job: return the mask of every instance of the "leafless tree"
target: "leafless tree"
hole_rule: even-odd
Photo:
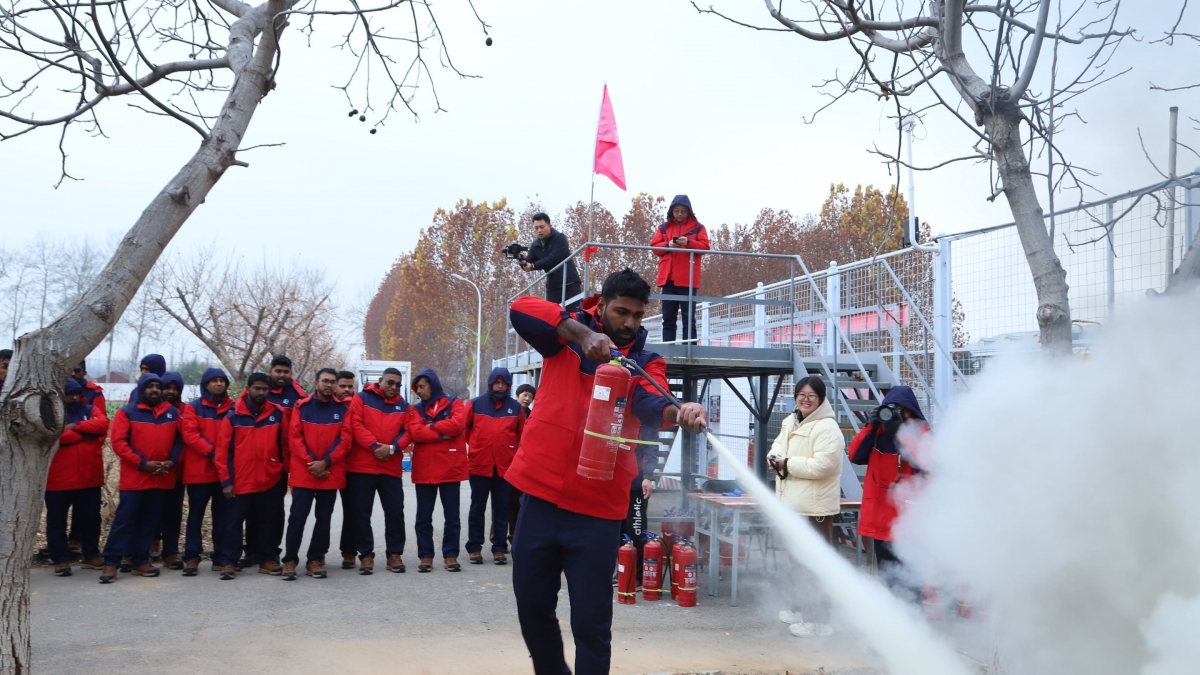
[[[294,376],[304,381],[330,360],[340,360],[332,284],[326,281],[324,271],[308,266],[273,267],[263,263],[249,269],[237,261],[208,248],[189,257],[169,260],[162,281],[152,292],[159,309],[193,335],[213,353],[234,381],[241,382],[275,355],[287,353],[293,360]]]
[[[19,251],[0,251],[0,292],[5,330],[9,332],[11,341],[15,344],[18,332],[25,323],[28,311],[28,301],[31,291],[31,279],[33,272],[26,257]]]
[[[1034,175],[1046,180],[1049,195],[1068,188],[1082,194],[1092,173],[1069,162],[1054,140],[1054,134],[1079,113],[1066,107],[1087,91],[1121,74],[1109,72],[1112,53],[1135,32],[1120,18],[1121,0],[1002,0],[969,4],[966,0],[873,1],[849,0],[799,0],[788,4],[788,14],[773,0],[763,0],[771,25],[761,26],[711,7],[695,9],[756,30],[789,32],[811,41],[840,43],[851,48],[854,66],[849,77],[837,73],[819,85],[830,99],[821,111],[852,93],[871,93],[893,107],[897,122],[907,117],[925,118],[936,112],[951,117],[969,129],[975,140],[970,153],[914,169],[932,169],[961,161],[988,163],[991,200],[1003,196],[1009,205],[1037,291],[1037,315],[1043,347],[1056,354],[1071,353],[1071,317],[1065,271],[1053,248],[1053,229],[1048,230],[1035,187]],[[1064,74],[1060,50],[1072,49],[1076,71]],[[874,150],[898,167],[904,163],[894,151]],[[1161,187],[1185,184],[1171,175]],[[1042,172],[1030,164],[1039,157],[1045,163]]]
[[[423,0],[384,0],[370,7],[356,1],[322,10],[314,0],[266,0],[253,5],[237,0],[198,0],[194,2],[99,0],[4,0],[0,5],[0,141],[44,129],[55,129],[62,160],[62,182],[71,177],[65,147],[73,127],[94,135],[104,134],[101,112],[110,100],[123,100],[148,112],[173,119],[200,142],[195,153],[150,201],[120,243],[94,284],[44,328],[17,338],[10,376],[0,394],[0,521],[16,525],[0,534],[0,675],[31,672],[28,589],[28,567],[47,471],[63,421],[61,385],[71,365],[87,355],[109,333],[174,235],[231,167],[244,167],[242,140],[259,105],[288,72],[282,46],[293,23],[309,36],[323,24],[344,34],[341,54],[348,54],[349,77],[337,85],[357,113],[377,127],[399,110],[415,114],[415,97],[421,87],[431,94],[432,108],[440,109],[431,79],[440,66],[455,70],[431,5]]]

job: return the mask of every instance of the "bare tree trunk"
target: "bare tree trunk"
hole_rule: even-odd
[[[72,363],[78,363],[97,346],[112,329],[177,231],[204,199],[228,167],[239,163],[235,154],[258,104],[270,89],[271,63],[277,47],[272,31],[262,32],[268,17],[277,15],[284,7],[282,0],[274,0],[249,10],[231,29],[230,57],[236,64],[236,79],[211,132],[195,154],[148,205],[91,287],[49,326],[17,338],[9,378],[0,394],[0,522],[7,524],[0,538],[0,675],[24,675],[31,671],[31,647],[29,627],[29,567],[48,467],[63,424],[63,385]],[[254,52],[253,37],[261,32],[258,49]]]
[[[1030,169],[1020,138],[1020,119],[1015,111],[1002,110],[984,117],[984,123],[989,135],[1005,195],[1010,207],[1034,282],[1038,300],[1037,318],[1043,348],[1056,355],[1070,354],[1072,349],[1071,320],[1066,272],[1054,250],[1032,180]]]

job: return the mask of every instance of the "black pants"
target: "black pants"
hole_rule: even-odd
[[[460,482],[446,482],[435,484],[415,484],[417,499],[417,509],[414,527],[417,542],[419,559],[434,558],[434,545],[432,516],[439,494],[441,499],[444,522],[442,545],[442,558],[456,558],[459,554],[459,546],[461,529],[460,514]]]
[[[520,511],[521,497],[525,494],[510,484],[510,492],[508,517],[509,527],[509,541],[511,542],[514,538],[516,526]]]
[[[242,541],[243,525],[247,533],[245,552],[250,559],[259,563],[278,559],[279,549],[271,546],[270,542],[280,541],[283,534],[276,532],[276,521],[271,515],[276,507],[282,510],[282,497],[278,487],[282,484],[286,493],[286,479],[281,479],[277,485],[265,491],[238,495],[228,502],[227,526],[219,552],[220,559],[215,561],[220,565],[235,565],[239,554],[243,550]]]
[[[51,561],[56,564],[70,561],[67,527],[69,508],[72,514],[73,532],[81,546],[82,560],[87,561],[92,560],[99,555],[99,540],[101,528],[101,487],[70,490],[46,491],[44,499],[46,507],[46,535]]]
[[[522,634],[530,653],[535,675],[570,675],[571,671],[565,662],[562,637],[556,614],[562,575],[566,574],[571,611],[570,622],[576,648],[575,675],[606,675],[610,668],[613,603],[612,573],[616,564],[620,521],[602,519],[563,510],[548,502],[526,494],[523,499],[514,541],[513,586]]]
[[[648,499],[644,498],[642,491],[639,489],[630,493],[629,507],[626,519],[621,522],[621,528],[618,545],[623,544],[625,535],[631,539],[637,550],[637,564],[635,564],[638,585],[641,585],[643,568],[642,564],[645,541],[643,535],[645,528],[648,509]]]
[[[269,560],[278,560],[282,551],[281,545],[285,526],[285,513],[284,502],[288,488],[288,472],[283,470],[279,481],[273,489],[267,491],[272,495],[270,500],[264,501],[261,510],[257,508],[247,514],[245,524],[245,542],[244,553],[251,564],[257,564]],[[272,540],[263,542],[258,541],[258,534],[263,531],[272,533]],[[261,552],[266,552],[267,558],[258,557]],[[263,519],[270,521],[264,524]]]
[[[902,560],[896,555],[893,542],[877,539],[872,542],[876,558],[879,577],[892,591],[895,595],[908,601],[919,602],[922,598],[922,589],[911,582],[910,575]]]
[[[153,538],[160,528],[164,502],[173,491],[160,489],[148,489],[144,490],[120,490],[119,502],[112,526],[109,533],[103,553],[105,565],[119,566],[122,558],[128,556],[135,567],[150,562],[149,549]]]
[[[468,520],[468,538],[465,549],[469,553],[481,553],[484,540],[485,511],[490,495],[492,504],[491,535],[491,552],[508,553],[507,537],[509,516],[508,514],[510,486],[494,469],[491,477],[486,476],[470,475],[471,499]]]
[[[353,533],[359,558],[375,556],[375,542],[371,520],[377,493],[384,512],[386,555],[403,555],[405,543],[403,482],[401,477],[384,474],[374,474],[347,472],[347,489],[353,509]]]
[[[342,515],[342,522],[339,543],[340,552],[344,558],[354,558],[357,552],[354,535],[354,514],[349,488],[344,488],[339,491]]]
[[[684,332],[683,339],[694,339],[696,335],[696,327],[695,318],[696,304],[694,300],[690,303],[686,300],[689,296],[694,297],[698,292],[694,289],[669,283],[661,287],[661,294],[668,295],[682,296],[684,301],[662,300],[662,341],[665,343],[677,341],[677,313],[682,312],[683,316]]]
[[[300,487],[293,487],[291,505],[286,535],[286,551],[283,562],[299,562],[299,552],[307,519],[315,503],[315,521],[310,539],[306,562],[317,560],[323,562],[330,545],[331,518],[338,492],[333,489],[315,489]]]
[[[199,561],[203,552],[203,519],[205,510],[211,502],[213,554],[215,560],[226,530],[229,501],[223,496],[220,482],[186,485],[189,508],[186,527],[183,561]]]
[[[556,287],[547,287],[546,300],[562,305],[564,298],[569,299],[582,293],[582,287],[580,282],[566,284],[565,296],[561,285]],[[569,312],[575,312],[581,310],[581,300],[576,300],[566,304],[564,308]]]
[[[163,505],[160,526],[155,538],[162,541],[162,556],[178,555],[180,551],[179,545],[183,515],[183,504],[185,492],[185,487],[180,479],[177,479],[175,487],[168,491]]]

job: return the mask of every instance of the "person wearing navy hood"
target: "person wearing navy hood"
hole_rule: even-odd
[[[67,528],[68,508],[73,514],[72,530],[77,538],[83,559],[82,569],[103,569],[103,560],[98,552],[101,527],[101,487],[104,483],[102,447],[109,425],[107,415],[85,400],[83,387],[74,379],[68,379],[64,387],[65,403],[65,423],[59,439],[59,446],[51,462],[45,491],[47,543],[56,576],[71,576],[70,549]]]
[[[203,548],[202,530],[205,510],[211,505],[211,530],[215,548],[223,541],[226,528],[229,501],[224,498],[215,459],[217,439],[219,428],[233,403],[227,392],[229,379],[224,371],[218,368],[208,368],[201,377],[201,395],[183,408],[182,432],[187,456],[183,469],[183,480],[188,497],[189,509],[186,527],[183,576],[197,576]]]
[[[418,572],[431,572],[434,547],[432,518],[435,505],[440,495],[444,519],[442,550],[445,570],[456,573],[462,569],[457,560],[460,538],[460,483],[468,478],[465,436],[468,409],[459,398],[445,396],[436,372],[426,368],[414,377],[411,388],[421,401],[410,408],[406,427],[414,445],[411,476],[417,495],[417,510],[414,527],[417,540],[419,561]]]
[[[139,364],[139,376],[150,373],[162,378],[166,372],[166,362],[164,356],[157,354],[148,354],[142,358]],[[140,391],[140,387],[136,387],[130,394],[128,403],[136,403]]]
[[[905,386],[896,386],[885,396],[880,406],[871,412],[868,423],[852,440],[848,449],[850,461],[858,465],[867,465],[860,516],[859,534],[873,538],[880,576],[897,592],[912,595],[915,591],[903,571],[903,564],[895,552],[892,528],[899,515],[900,504],[896,502],[896,486],[921,472],[914,455],[920,449],[906,447],[906,440],[909,445],[920,445],[919,440],[930,431],[912,388]]]
[[[173,570],[181,570],[185,567],[180,555],[179,541],[182,528],[183,508],[185,489],[183,478],[185,459],[185,455],[181,454],[179,460],[180,467],[175,473],[176,482],[174,488],[166,497],[163,505],[161,526],[151,549],[153,559],[160,556],[164,567]],[[180,372],[166,371],[162,376],[163,399],[177,409],[182,417],[184,405],[182,397],[184,383]]]
[[[468,407],[467,439],[468,445],[468,469],[471,492],[466,549],[471,564],[482,564],[485,512],[490,495],[492,512],[491,549],[494,564],[507,565],[510,487],[504,476],[516,453],[525,417],[524,409],[510,394],[513,378],[507,369],[499,367],[492,370],[487,381],[489,391],[473,399]]]
[[[682,310],[684,319],[684,340],[693,340],[696,336],[694,299],[701,284],[701,254],[694,252],[711,250],[706,228],[696,220],[688,195],[678,195],[672,200],[668,213],[668,219],[656,231],[651,243],[651,247],[680,249],[680,252],[653,251],[659,258],[657,281],[663,295],[684,296],[685,300],[662,300],[662,341],[667,344],[677,340],[677,314]]]

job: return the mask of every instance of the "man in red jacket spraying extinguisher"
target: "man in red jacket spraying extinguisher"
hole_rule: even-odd
[[[417,492],[417,512],[414,526],[420,561],[418,572],[431,572],[434,552],[432,517],[435,504],[440,494],[444,518],[442,549],[445,570],[459,572],[462,566],[457,561],[460,537],[460,483],[468,478],[465,436],[468,410],[460,399],[445,395],[437,375],[432,369],[419,371],[413,380],[412,389],[421,400],[410,408],[407,426],[414,445],[411,477]]]
[[[667,385],[665,361],[645,348],[646,332],[641,326],[650,292],[649,285],[636,273],[627,268],[606,278],[600,296],[584,300],[583,311],[569,314],[557,305],[532,297],[519,298],[511,307],[510,317],[516,332],[544,357],[537,405],[523,432],[521,445],[505,478],[524,494],[514,539],[514,587],[520,624],[537,675],[569,675],[556,613],[562,573],[567,577],[576,654],[575,675],[608,674],[611,655],[612,590],[611,575],[616,564],[620,526],[627,513],[631,482],[637,472],[633,449],[619,451],[611,480],[588,480],[577,473],[596,369],[610,360],[612,348],[635,361],[665,389]],[[676,409],[646,380],[634,373],[631,379],[623,438],[637,437],[638,423],[660,428],[675,424],[696,433],[707,423],[705,409],[695,402]]]

